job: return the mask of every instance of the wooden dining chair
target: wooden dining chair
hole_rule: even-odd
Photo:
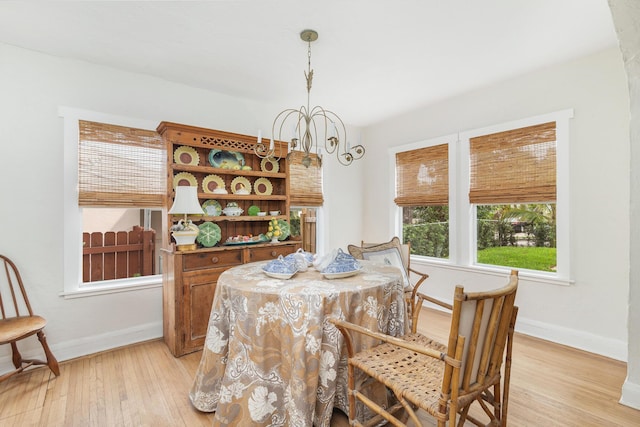
[[[360,245],[348,245],[347,249],[351,255],[358,259],[365,259],[380,262],[398,267],[402,273],[405,286],[405,298],[407,305],[407,311],[411,330],[415,333],[417,326],[417,318],[419,315],[419,310],[416,306],[418,301],[416,295],[420,287],[429,275],[414,269],[410,265],[411,243],[402,243],[397,236],[392,238],[389,242],[379,243],[369,243],[362,241]],[[420,289],[423,295],[423,299],[451,311],[452,305],[444,301],[439,300],[429,295],[425,289]]]
[[[47,323],[44,318],[33,313],[21,276],[17,267],[8,257],[0,254],[0,262],[4,268],[5,276],[0,275],[0,345],[10,344],[12,352],[12,360],[15,370],[6,373],[0,377],[1,382],[33,365],[47,365],[57,377],[60,373],[58,363],[48,346],[43,329]],[[46,362],[38,359],[23,359],[16,342],[36,334],[43,348],[46,358]]]
[[[448,344],[444,345],[419,333],[411,333],[399,338],[391,337],[336,318],[331,319],[344,336],[348,357],[349,417],[352,426],[370,426],[386,420],[397,426],[404,426],[408,417],[417,426],[422,425],[416,413],[420,409],[436,419],[438,427],[462,426],[468,421],[478,426],[507,426],[507,416],[513,335],[518,308],[514,305],[518,282],[518,271],[512,271],[507,285],[498,289],[482,292],[465,292],[462,286],[456,286]],[[362,378],[362,374],[385,385],[395,396],[397,402],[387,409],[366,398],[366,386],[372,382]],[[363,334],[379,339],[382,344],[358,353],[354,353],[353,334]],[[363,424],[356,419],[356,402],[364,404],[377,415]],[[475,402],[478,410],[469,411]],[[504,363],[504,376],[500,373]]]

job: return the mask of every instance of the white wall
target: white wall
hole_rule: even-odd
[[[0,159],[0,179],[3,183],[0,223],[4,224],[0,247],[0,252],[12,258],[21,270],[35,310],[49,320],[45,331],[53,351],[60,361],[162,335],[162,296],[159,288],[66,300],[59,295],[64,287],[62,242],[63,232],[63,119],[58,116],[58,108],[62,106],[145,120],[169,121],[247,134],[257,134],[258,129],[270,129],[274,117],[284,106],[267,106],[169,82],[149,76],[124,72],[79,61],[68,60],[0,44]],[[340,168],[327,158],[326,188],[337,187],[341,190],[327,196],[325,217],[332,224],[330,233],[320,236],[326,247],[332,248],[360,238],[358,219],[361,215],[361,167]],[[0,372],[8,371],[11,364],[8,345],[0,348]],[[35,337],[20,345],[26,355],[41,353]]]
[[[366,129],[364,138],[369,149],[364,178],[367,188],[379,188],[377,192],[366,192],[364,203],[364,225],[367,239],[380,240],[388,237],[390,217],[393,195],[387,182],[395,178],[388,166],[388,148],[440,136],[566,109],[574,109],[574,117],[571,121],[570,169],[571,255],[572,274],[575,284],[566,286],[522,280],[517,299],[520,308],[517,330],[619,359],[625,361],[627,354],[627,306],[629,283],[629,101],[623,64],[619,50],[613,49],[515,78],[395,118]],[[429,273],[428,286],[442,298],[451,298],[454,284],[501,283],[503,279],[472,272],[421,264],[421,269]],[[381,209],[380,199],[384,200],[390,209]]]

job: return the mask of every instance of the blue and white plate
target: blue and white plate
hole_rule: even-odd
[[[350,277],[355,275],[359,273],[360,272],[359,268],[358,270],[346,271],[347,272],[337,273],[322,273],[323,276],[327,279],[337,279]]]

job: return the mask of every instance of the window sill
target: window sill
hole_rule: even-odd
[[[454,264],[445,260],[437,260],[424,257],[416,257],[412,256],[411,261],[412,266],[417,265],[429,266],[452,270],[495,276],[503,276],[515,268],[484,265],[460,265]],[[573,280],[559,277],[555,275],[543,272],[538,272],[531,270],[526,270],[518,269],[520,279],[530,282],[562,286],[571,286],[576,282]]]
[[[66,299],[71,299],[89,297],[108,294],[136,291],[160,287],[162,287],[162,275],[154,275],[145,277],[130,279],[111,280],[86,284],[82,284],[76,289],[62,291],[59,295]]]

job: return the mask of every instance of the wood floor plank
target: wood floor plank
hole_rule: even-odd
[[[188,393],[200,360],[200,351],[175,359],[161,340],[155,340],[60,363],[61,375],[57,378],[45,367],[29,370],[0,383],[0,427],[72,427],[76,426],[187,427],[212,426],[213,415],[197,411],[190,403]],[[621,362],[516,333],[514,341],[509,422],[510,427],[640,427],[640,411],[619,404],[620,393],[626,374],[626,364]],[[450,317],[445,313],[424,309],[420,319],[419,330],[446,343]],[[435,426],[434,420],[420,414],[425,426]],[[343,416],[334,426],[348,425]]]

